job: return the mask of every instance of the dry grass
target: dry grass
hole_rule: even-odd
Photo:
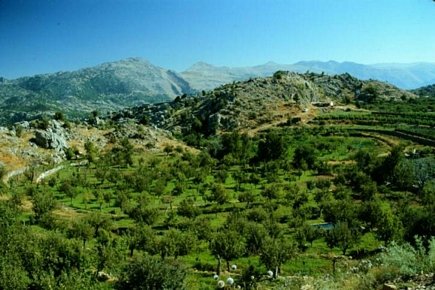
[[[61,207],[53,211],[54,214],[60,217],[67,219],[74,219],[80,216],[80,214],[75,211],[76,210],[63,206],[59,206]]]

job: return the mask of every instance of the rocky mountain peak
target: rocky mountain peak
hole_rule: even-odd
[[[139,58],[129,58],[116,62],[104,63],[95,67],[87,68],[72,72],[61,72],[53,74],[38,75],[31,77],[21,78],[0,84],[0,111],[8,112],[0,117],[0,123],[14,122],[26,119],[31,119],[43,114],[53,115],[56,111],[63,111],[69,118],[82,117],[94,110],[102,112],[118,110],[122,108],[145,104],[172,100],[179,95],[192,92],[190,85],[176,72],[155,66],[145,59]]]
[[[208,63],[200,61],[201,62],[197,62],[187,69],[186,72],[193,71],[208,69],[213,69],[218,68]]]

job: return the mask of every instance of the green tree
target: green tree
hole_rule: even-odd
[[[140,201],[138,205],[131,209],[128,213],[129,217],[133,219],[137,222],[142,222],[148,225],[153,225],[157,220],[159,216],[159,210],[155,208],[153,208],[147,205],[146,202]]]
[[[244,241],[243,240],[238,232],[226,229],[221,229],[220,231],[214,234],[210,242],[209,246],[212,253],[218,260],[217,274],[219,275],[220,271],[221,257],[225,260],[227,264],[227,270],[230,271],[230,261],[240,257],[244,254],[246,250]]]
[[[250,222],[246,223],[246,228],[244,232],[244,236],[246,240],[246,246],[247,250],[250,254],[255,255],[260,254],[262,248],[265,240],[263,239],[269,234],[264,226],[264,225],[256,222]]]
[[[15,135],[20,138],[23,136],[24,129],[22,125],[17,125],[15,128]]]
[[[194,205],[194,203],[193,199],[189,198],[185,199],[183,199],[180,203],[177,209],[177,214],[180,216],[186,217],[194,220],[195,218],[201,214],[201,209],[198,207]]]
[[[59,112],[55,112],[54,117],[55,120],[60,121],[64,121],[65,119],[63,112],[57,111]]]
[[[275,184],[270,185],[268,186],[261,192],[262,196],[266,197],[269,201],[279,198],[281,189],[279,185],[275,183]]]
[[[65,194],[66,197],[70,198],[70,205],[73,206],[73,199],[77,196],[79,192],[77,187],[73,187],[70,182],[71,181],[66,179],[62,181],[60,186],[59,189],[60,192]]]
[[[307,144],[300,144],[295,150],[293,158],[293,166],[297,169],[307,170],[308,169],[314,169],[316,168],[317,158],[317,151],[313,148]]]
[[[386,246],[392,241],[401,242],[403,235],[403,226],[398,216],[393,213],[392,209],[388,206],[383,208],[381,214],[378,218],[377,225],[377,229],[375,232],[376,237],[380,240],[384,242]]]
[[[276,131],[271,129],[267,134],[260,142],[258,146],[258,160],[265,162],[273,160],[278,160],[286,153],[287,147],[286,143],[283,136]]]
[[[224,185],[220,183],[216,183],[211,189],[211,194],[206,198],[210,201],[213,201],[220,205],[222,205],[228,202],[229,202],[230,198]]]
[[[117,237],[106,231],[102,231],[99,236],[96,240],[93,258],[94,266],[96,270],[95,273],[96,278],[100,272],[106,269],[110,271],[111,270],[116,270],[122,263],[123,254],[124,248],[123,240]]]
[[[417,187],[418,193],[422,193],[424,188],[425,188],[426,184],[435,179],[435,158],[422,158],[420,159],[412,160],[410,165],[412,169],[411,173],[412,179]]]
[[[266,236],[262,245],[260,260],[265,266],[273,272],[273,277],[276,279],[280,270],[280,269],[283,264],[296,256],[296,249],[293,243],[287,239],[283,237],[277,238],[273,238]]]
[[[377,100],[379,96],[379,91],[377,87],[375,85],[371,84],[370,85],[364,88],[362,92],[365,97],[366,101],[369,103],[371,103]]]
[[[34,285],[36,289],[50,289],[50,284],[53,285],[59,283],[64,275],[76,271],[80,273],[83,273],[89,265],[89,259],[85,254],[80,242],[73,240],[64,239],[64,236],[56,232],[48,232],[42,237],[38,238],[38,256],[39,258],[34,265],[37,269],[33,269],[32,277],[38,286]]]
[[[168,145],[170,144],[166,145],[164,148],[164,151],[167,155],[168,157],[174,150],[174,146],[172,145]]]
[[[255,202],[256,198],[256,196],[253,191],[249,190],[245,190],[247,191],[240,192],[238,195],[238,200],[241,202],[245,202],[246,204],[246,208],[249,208],[251,203]]]
[[[333,228],[326,231],[325,234],[325,241],[328,247],[332,248],[337,247],[342,250],[342,254],[345,255],[347,250],[352,247],[359,243],[360,237],[360,233],[357,227],[352,227],[354,228],[348,226],[348,223],[344,222],[338,222]]]
[[[86,243],[89,240],[94,236],[94,230],[90,224],[84,219],[79,219],[81,220],[74,221],[69,231],[70,238],[71,237],[76,238],[81,240],[82,242],[83,249],[85,249]]]
[[[127,264],[120,273],[121,273],[119,278],[115,285],[115,289],[131,289],[154,290],[158,289],[173,290],[182,290],[187,289],[184,282],[187,275],[187,270],[184,265],[177,261],[167,259],[163,260],[150,256],[144,256],[134,260]]]
[[[169,256],[174,256],[176,260],[180,256],[184,256],[194,251],[197,245],[197,238],[192,232],[188,231],[183,231],[176,229],[172,228],[165,232],[165,233],[161,240],[160,239],[159,247],[162,259],[163,259]]]
[[[314,240],[315,240],[320,237],[320,233],[318,229],[315,228],[311,225],[305,222],[301,227],[297,228],[295,236],[296,240],[297,241],[300,248],[302,248],[305,246],[305,242],[306,242],[310,243],[311,247],[312,247]]]
[[[57,201],[52,193],[53,192],[48,191],[46,192],[38,192],[32,196],[31,200],[33,205],[33,209],[35,220],[38,221],[46,214],[50,212],[55,209],[58,205]]]
[[[93,236],[96,237],[100,236],[101,232],[102,231],[107,230],[105,231],[110,230],[110,229],[112,225],[111,220],[105,215],[99,212],[92,211],[92,212],[85,216],[84,221],[84,222],[89,224],[93,229]]]
[[[401,163],[404,159],[403,149],[402,145],[397,145],[392,148],[389,155],[385,157],[379,165],[373,172],[372,178],[380,184],[385,184],[386,182],[390,182],[396,185],[396,177],[395,173]]]
[[[357,215],[359,211],[358,206],[354,204],[352,200],[348,199],[344,199],[342,200],[325,200],[320,206],[322,210],[325,221],[331,223],[336,224],[340,222],[345,222],[351,226],[357,226],[358,222],[357,219]]]
[[[4,164],[0,164],[0,180],[3,180],[4,176],[8,175],[6,174],[8,173],[6,168]]]
[[[133,257],[134,251],[136,249],[144,251],[150,254],[155,254],[156,241],[155,234],[151,227],[142,223],[140,223],[134,227],[130,228],[127,233],[127,241],[128,247],[130,251],[130,257]]]
[[[97,149],[92,141],[87,141],[84,146],[86,151],[86,159],[88,160],[89,164],[95,162],[97,153]]]

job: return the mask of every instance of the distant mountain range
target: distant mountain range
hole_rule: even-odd
[[[301,73],[309,72],[324,73],[328,75],[335,75],[347,73],[361,80],[375,79],[381,81],[387,82],[403,89],[413,89],[429,85],[435,84],[435,64],[430,63],[365,65],[348,62],[341,63],[332,61],[327,62],[307,61],[286,65],[271,62],[261,65],[249,67],[218,67],[202,62],[197,63],[185,71],[181,73],[155,66],[146,60],[139,58],[129,58],[117,62],[105,63],[95,67],[83,69],[71,72],[60,72],[52,74],[44,74],[10,80],[0,78],[0,123],[9,123],[33,118],[45,114],[53,114],[57,111],[61,111],[69,117],[82,117],[94,110],[105,111],[113,111],[146,103],[153,103],[171,100],[180,95],[210,90],[225,84],[257,77],[271,76],[277,71],[289,71]]]
[[[191,85],[196,88],[209,90],[225,83],[242,80],[253,77],[268,76],[279,70],[303,73],[307,71],[332,75],[347,73],[359,79],[364,80],[374,79],[379,81],[388,82],[400,88],[409,90],[433,84],[435,83],[435,63],[389,64],[366,65],[350,62],[342,62],[330,61],[326,62],[314,61],[302,61],[297,63],[288,65],[280,64],[269,62],[263,65],[248,67],[216,67],[203,62],[196,63],[186,71],[180,73]]]

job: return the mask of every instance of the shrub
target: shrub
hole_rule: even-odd
[[[115,286],[115,289],[142,289],[146,290],[157,289],[165,289],[169,290],[174,289],[181,290],[186,289],[184,281],[187,274],[186,268],[177,261],[167,259],[161,260],[155,257],[147,256],[142,257],[142,258],[134,260],[125,266],[118,281]]]
[[[435,240],[433,237],[430,241],[428,254],[426,256],[426,250],[423,245],[422,239],[416,236],[415,241],[416,246],[414,248],[410,243],[405,243],[400,245],[394,242],[391,245],[385,252],[381,253],[380,257],[383,264],[383,268],[392,275],[397,274],[406,277],[410,277],[424,271],[433,270],[435,262]]]

